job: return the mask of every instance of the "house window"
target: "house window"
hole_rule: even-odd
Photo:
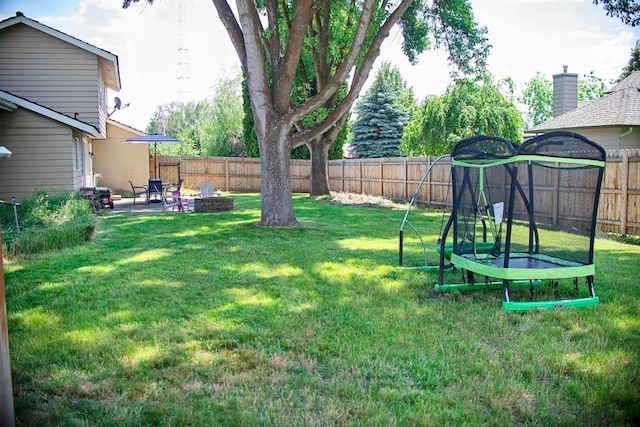
[[[107,101],[107,88],[105,84],[104,85],[104,81],[101,70],[99,68],[98,91],[98,102],[100,107],[103,112],[106,112],[108,108]]]
[[[79,138],[75,137],[77,138],[74,138],[75,152],[75,156],[76,162],[75,166],[78,171],[82,169],[83,159],[83,147],[81,142]]]

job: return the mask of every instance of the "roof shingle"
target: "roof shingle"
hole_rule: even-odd
[[[585,104],[573,110],[530,128],[527,132],[538,132],[562,129],[614,126],[633,126],[640,125],[640,71],[636,71],[607,91],[603,97]]]

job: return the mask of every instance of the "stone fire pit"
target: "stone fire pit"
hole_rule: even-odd
[[[205,197],[203,198],[195,198],[194,203],[194,212],[212,212],[233,211],[234,207],[234,199],[230,197]]]

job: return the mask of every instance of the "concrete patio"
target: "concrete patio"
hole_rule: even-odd
[[[148,214],[171,213],[178,213],[177,210],[173,211],[170,209],[163,211],[162,207],[163,205],[162,201],[146,204],[144,198],[140,197],[136,199],[136,204],[134,205],[134,198],[125,198],[118,200],[114,200],[114,209],[105,209],[107,215],[134,214]]]

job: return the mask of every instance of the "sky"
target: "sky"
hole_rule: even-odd
[[[111,108],[116,95],[127,106],[115,112],[110,118],[144,131],[156,107],[173,101],[200,100],[211,96],[219,80],[241,73],[237,56],[210,0],[155,0],[153,6],[146,5],[143,0],[126,10],[121,9],[122,0],[0,0],[0,20],[13,16],[19,10],[28,17],[110,52],[118,56],[122,90],[109,93]],[[592,0],[471,0],[476,20],[488,29],[488,38],[492,47],[488,62],[488,69],[495,79],[513,78],[518,93],[525,89],[525,85],[538,71],[550,79],[567,65],[569,72],[584,75],[593,72],[608,83],[617,78],[628,61],[636,41],[640,39],[640,29],[623,25],[617,18],[608,17],[600,5],[593,5]],[[446,52],[438,51],[421,54],[418,65],[411,66],[401,52],[399,31],[395,29],[384,44],[368,83],[373,82],[377,67],[386,60],[397,66],[419,100],[428,95],[442,95],[451,81]]]

